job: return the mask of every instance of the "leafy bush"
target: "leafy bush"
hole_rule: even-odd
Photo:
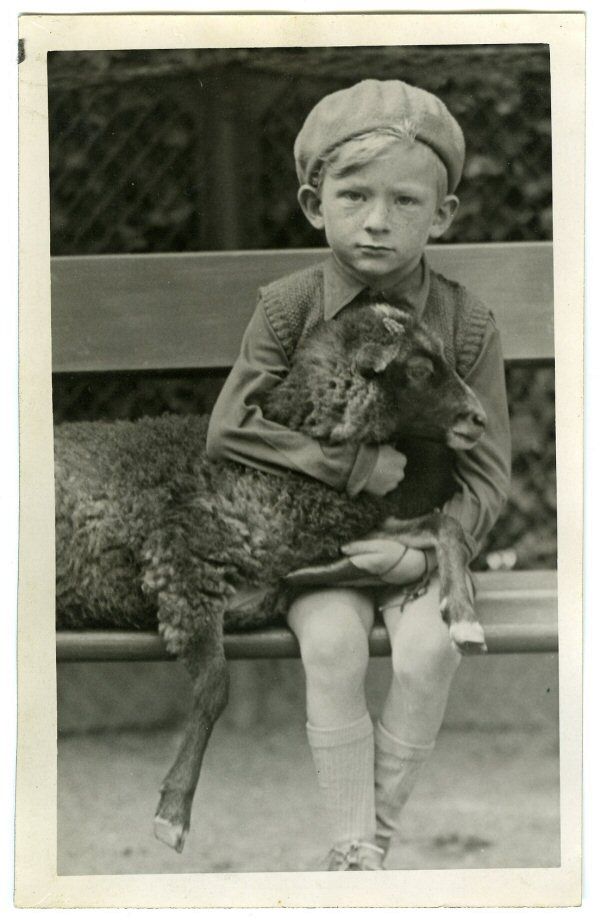
[[[461,123],[468,144],[459,215],[445,239],[451,242],[549,239],[551,235],[551,142],[549,56],[546,46],[492,46],[241,49],[215,49],[133,52],[60,52],[49,55],[49,74],[52,247],[54,253],[170,251],[322,245],[322,237],[307,224],[296,202],[297,183],[292,156],[293,141],[308,112],[321,96],[364,78],[399,78],[430,90],[442,98]],[[226,186],[226,195],[213,193],[215,183]]]

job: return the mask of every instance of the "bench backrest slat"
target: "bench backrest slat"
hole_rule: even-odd
[[[324,250],[270,250],[220,253],[84,256],[53,257],[52,262],[52,313],[53,369],[58,372],[201,368],[226,368],[232,364],[238,352],[241,337],[255,306],[258,286],[324,258]],[[502,335],[506,359],[545,359],[553,357],[552,246],[548,243],[442,245],[428,249],[431,267],[460,282],[482,298],[495,313]]]

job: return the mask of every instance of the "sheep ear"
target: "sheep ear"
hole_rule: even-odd
[[[394,319],[390,317],[385,317],[383,320],[383,324],[388,332],[395,338],[399,338],[404,334],[405,330],[405,326],[401,323]]]
[[[383,372],[396,356],[399,350],[399,344],[386,345],[382,345],[374,343],[368,343],[361,346],[356,357],[356,366],[359,372],[366,376]]]

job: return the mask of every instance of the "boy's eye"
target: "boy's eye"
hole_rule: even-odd
[[[353,202],[356,202],[361,200],[365,197],[361,192],[349,189],[342,191],[341,196]]]
[[[406,195],[401,195],[397,197],[397,203],[403,206],[408,205],[414,204],[416,200],[414,197]]]

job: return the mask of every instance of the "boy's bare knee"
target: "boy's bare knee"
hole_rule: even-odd
[[[372,609],[363,598],[336,592],[313,593],[299,598],[290,606],[288,621],[299,641],[302,660],[306,670],[326,672],[332,675],[347,674],[362,674],[366,669],[369,657],[368,634],[372,620]]]
[[[416,685],[429,683],[437,678],[442,679],[454,673],[462,658],[451,641],[447,626],[440,618],[439,622],[428,620],[422,623],[422,628],[399,631],[392,646],[392,665],[395,678],[404,684]]]
[[[301,654],[303,663],[306,670],[326,674],[332,678],[341,676],[364,675],[367,669],[369,657],[368,640],[364,632],[360,629],[355,629],[349,632],[343,629],[337,629],[332,624],[306,637],[301,644]]]

